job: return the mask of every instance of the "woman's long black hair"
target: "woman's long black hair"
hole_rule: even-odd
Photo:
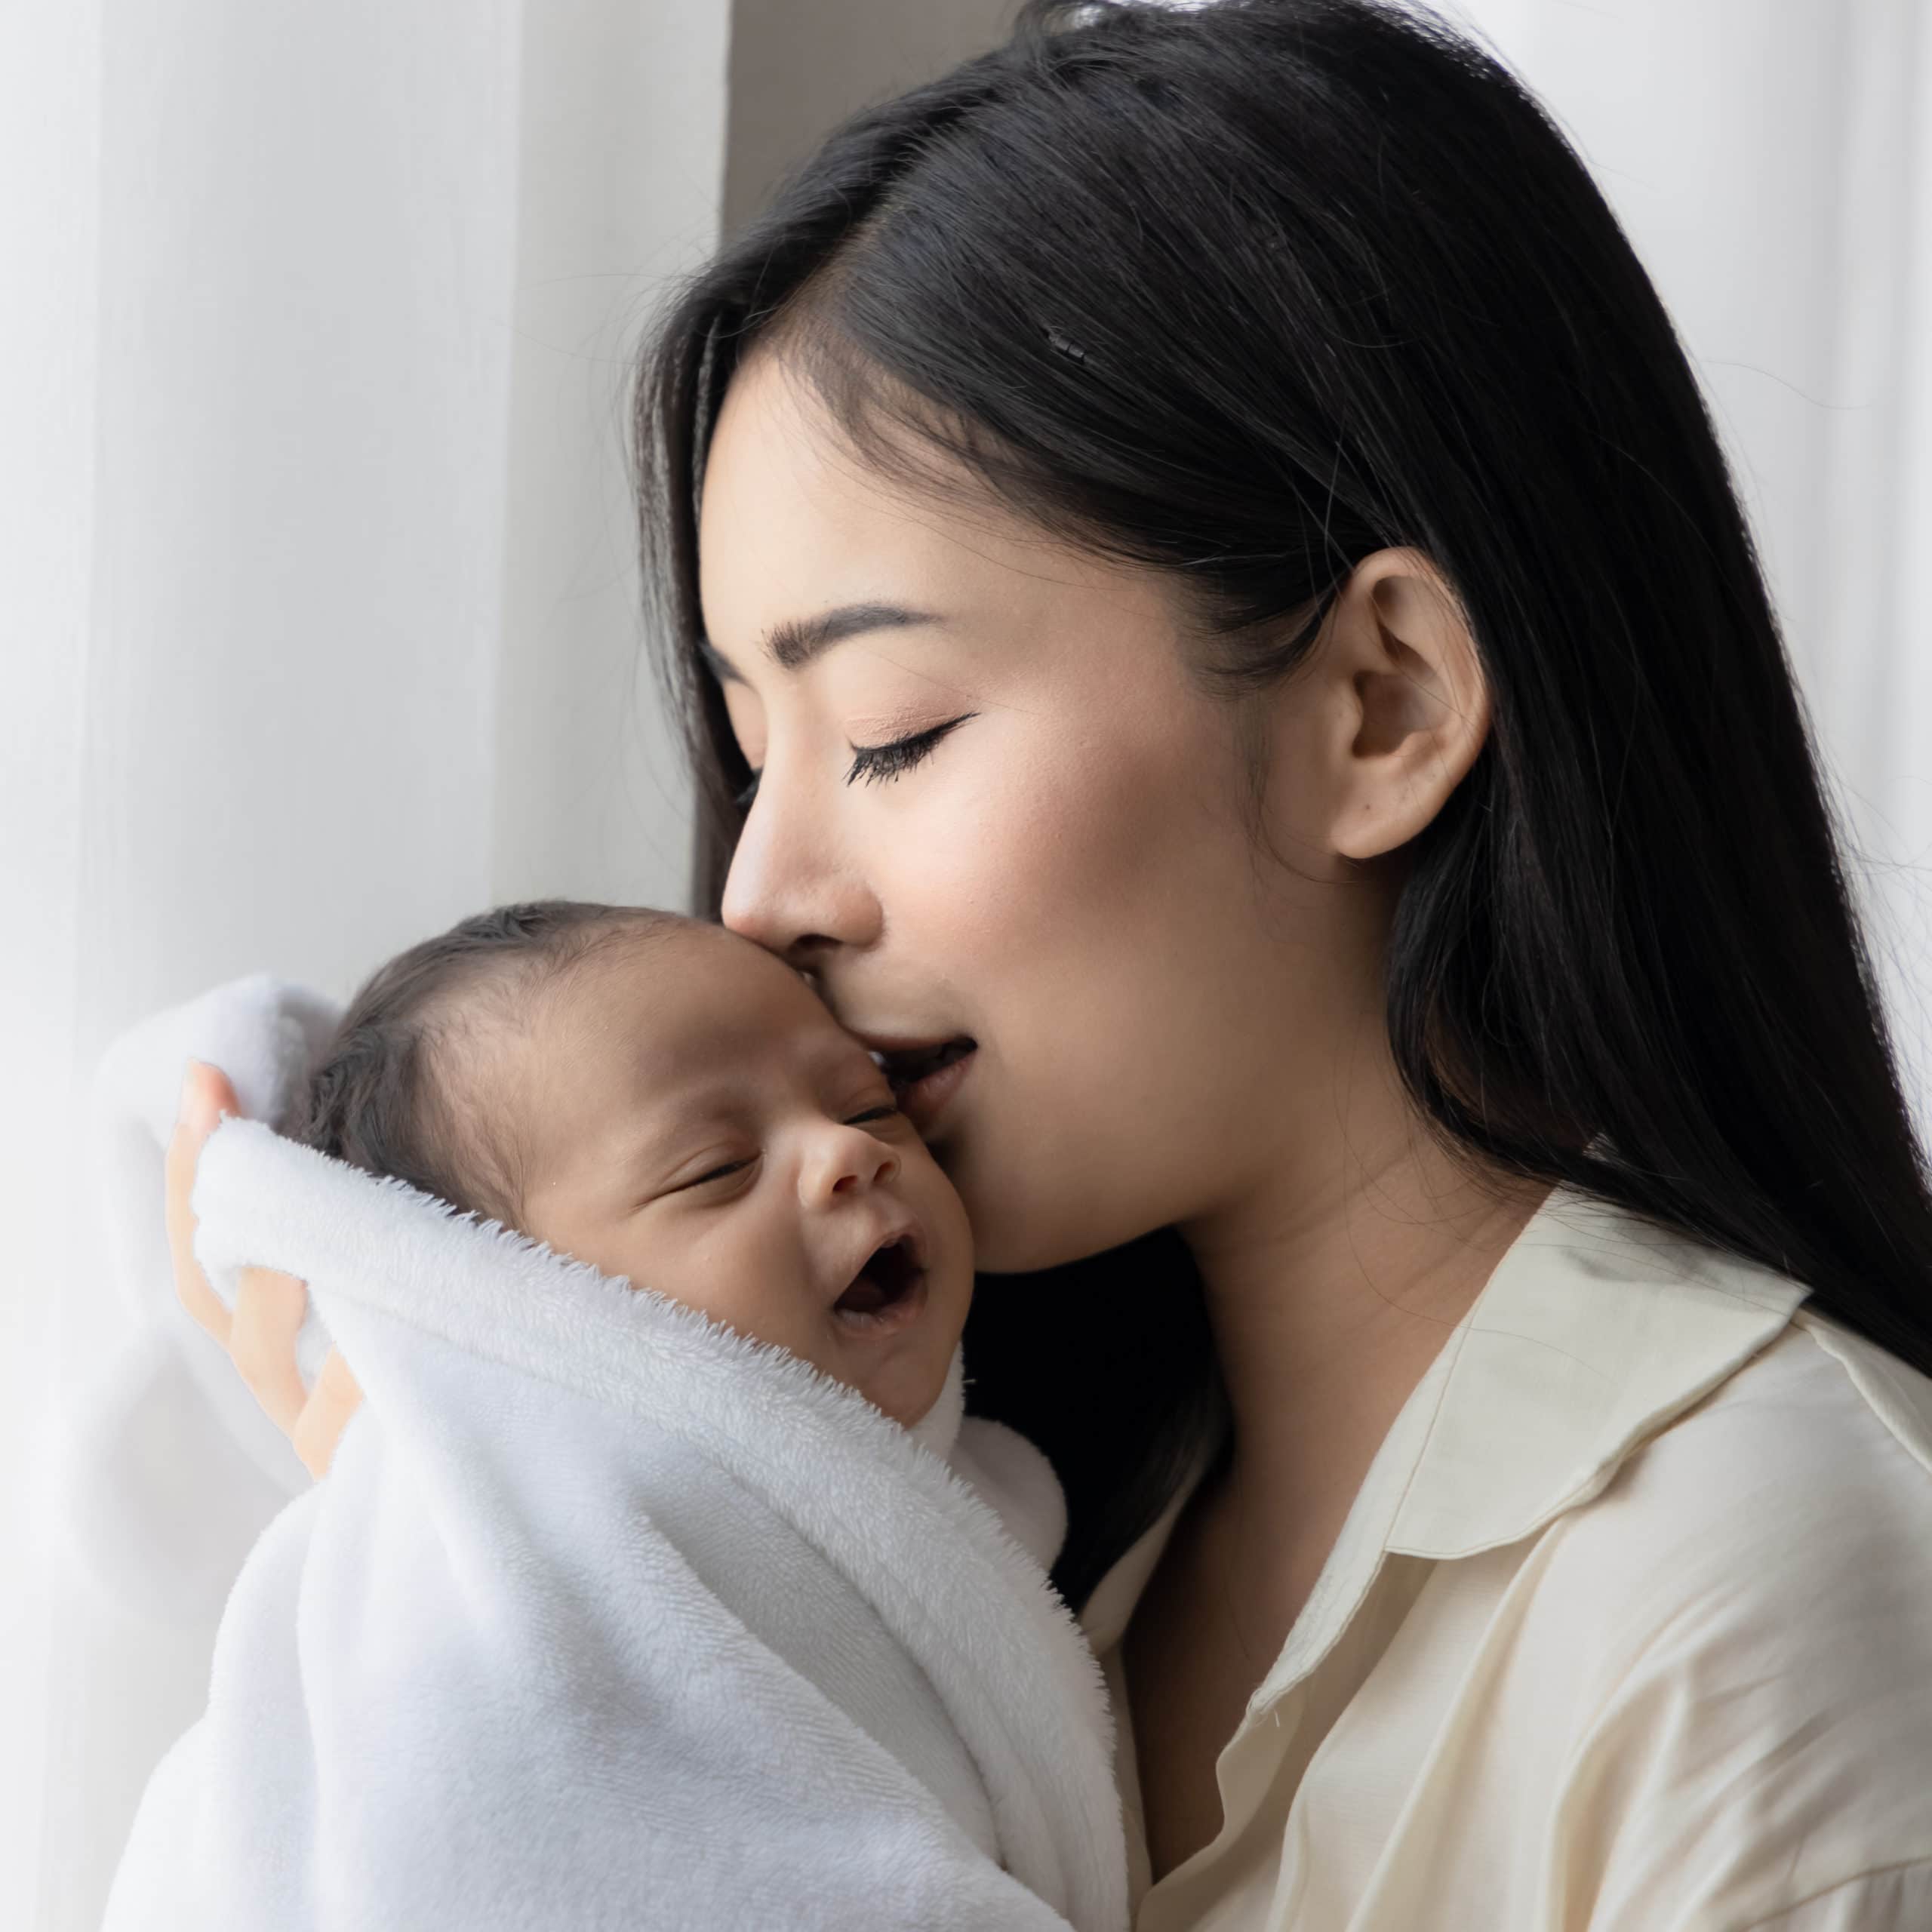
[[[1801,1280],[1820,1311],[1932,1371],[1932,1207],[1800,705],[1752,546],[1697,382],[1651,283],[1580,161],[1534,101],[1493,60],[1429,14],[1382,0],[1223,0],[1202,7],[1032,2],[1001,48],[848,121],[681,292],[644,360],[637,390],[636,454],[660,639],[690,726],[701,820],[699,909],[715,915],[747,774],[698,651],[694,504],[710,423],[735,361],[775,318],[840,423],[881,464],[903,459],[909,427],[1052,531],[1174,575],[1200,615],[1204,669],[1237,693],[1288,672],[1353,564],[1389,545],[1426,552],[1460,595],[1489,680],[1494,724],[1478,762],[1411,853],[1387,958],[1387,1027],[1412,1098],[1448,1142],[1497,1169],[1570,1184]],[[968,1336],[978,1402],[1040,1438],[1068,1477],[1075,1530],[1058,1578],[1075,1601],[1170,1494],[1183,1450],[1211,1406],[1212,1353],[1185,1254],[1159,1237],[1049,1279],[988,1286]]]

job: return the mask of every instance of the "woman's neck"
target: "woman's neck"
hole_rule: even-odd
[[[1269,1551],[1285,1552],[1284,1531],[1326,1552],[1385,1435],[1450,1334],[1549,1191],[1545,1184],[1475,1174],[1444,1150],[1401,1099],[1392,1078],[1355,1088],[1346,1121],[1336,1121],[1283,1155],[1275,1173],[1247,1199],[1185,1231],[1198,1263],[1232,1414],[1233,1452],[1220,1489],[1240,1520],[1257,1526],[1254,1561],[1266,1567]],[[1305,1547],[1289,1563],[1300,1577],[1309,1558]],[[1364,1104],[1377,1088],[1389,1105]]]

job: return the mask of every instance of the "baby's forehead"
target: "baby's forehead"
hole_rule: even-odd
[[[665,1081],[730,1060],[778,1072],[794,1049],[837,1058],[863,1054],[864,1049],[841,1029],[802,975],[779,958],[720,928],[682,924],[601,949],[557,989],[551,1017],[555,1027],[574,1037],[592,1066],[617,1073],[647,1062]]]

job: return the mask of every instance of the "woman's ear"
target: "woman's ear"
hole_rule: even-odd
[[[1490,701],[1480,657],[1460,604],[1435,566],[1418,550],[1392,548],[1375,552],[1358,564],[1330,611],[1308,666],[1315,746],[1323,778],[1317,838],[1339,857],[1361,861],[1379,857],[1407,844],[1434,819],[1474,762],[1487,735]]]

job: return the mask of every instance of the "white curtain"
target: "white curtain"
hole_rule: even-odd
[[[11,1088],[0,1115],[6,1259],[0,1281],[0,1924],[69,1932],[91,1925],[134,1800],[155,1756],[198,1706],[210,1634],[104,1603],[66,1559],[49,1479],[63,1405],[115,1324],[72,1161],[80,1081],[103,1041],[141,1014],[260,966],[341,992],[395,946],[495,898],[548,891],[673,901],[681,894],[685,816],[663,730],[636,675],[636,598],[617,417],[626,348],[656,288],[714,239],[727,143],[728,0],[352,0],[321,9],[281,0],[13,0],[0,23],[0,1037]],[[1932,664],[1912,574],[1932,525],[1932,26],[1912,0],[1471,0],[1462,9],[1546,96],[1598,171],[1683,326],[1745,478],[1819,728],[1867,850],[1902,1031],[1921,1043],[1916,958],[1925,935],[1912,865],[1932,847]],[[758,32],[817,41],[848,0],[755,11]]]
[[[0,1355],[0,1925],[70,1932],[91,1925],[141,1782],[202,1697],[210,1635],[106,1602],[69,1561],[52,1506],[63,1403],[110,1348],[122,1316],[91,1243],[84,1180],[72,1171],[81,1084],[103,1043],[139,1016],[227,977],[266,967],[341,993],[397,946],[495,900],[543,891],[674,902],[683,894],[687,816],[669,746],[638,666],[638,604],[619,416],[626,349],[661,281],[715,242],[724,162],[726,0],[352,0],[320,8],[281,0],[24,0],[0,18],[0,200],[7,269],[0,372],[0,1032],[11,1078],[0,1140],[7,1231]]]

